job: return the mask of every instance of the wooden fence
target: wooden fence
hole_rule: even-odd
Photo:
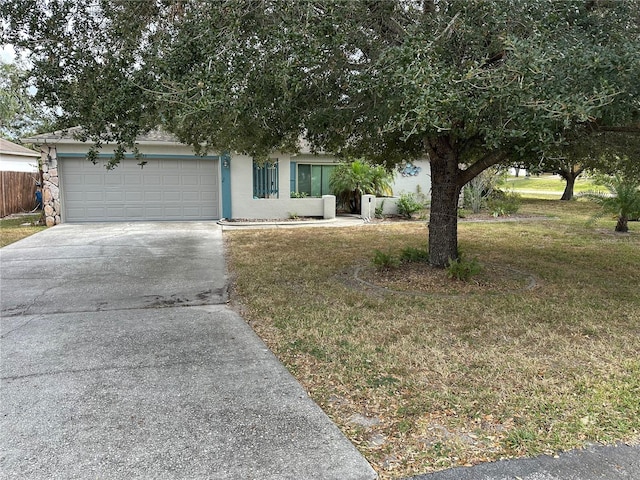
[[[36,205],[35,192],[36,194],[36,181],[38,174],[35,172],[22,172],[0,171],[0,218],[15,213],[28,212],[34,209]]]

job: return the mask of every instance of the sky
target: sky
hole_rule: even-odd
[[[10,45],[3,45],[0,49],[0,60],[5,63],[12,63],[14,62],[16,57],[14,48]]]

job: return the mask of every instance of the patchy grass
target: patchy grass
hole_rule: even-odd
[[[47,227],[36,225],[40,217],[40,214],[34,214],[32,215],[28,215],[12,216],[0,219],[0,248],[8,245],[31,235],[46,228]]]
[[[560,177],[553,175],[539,175],[541,176],[519,177],[508,177],[503,187],[516,191],[521,190],[526,191],[525,196],[530,196],[536,192],[536,195],[553,195],[558,194],[561,196],[567,183]],[[578,194],[584,192],[598,190],[602,190],[602,187],[598,187],[591,179],[581,176],[576,181],[574,188],[574,193]]]
[[[404,248],[425,248],[427,233],[425,222],[383,223],[345,229],[331,228],[225,231],[235,301],[245,318],[384,478],[393,478],[501,458],[557,452],[593,442],[638,441],[640,437],[640,225],[633,223],[631,234],[614,234],[614,220],[603,221],[596,229],[585,225],[596,207],[586,202],[527,200],[520,211],[529,216],[515,222],[459,222],[460,244],[466,255],[492,265],[500,265],[534,275],[538,284],[533,290],[484,295],[481,290],[463,296],[396,293],[367,288],[353,279],[356,266],[370,266],[376,250],[400,255]],[[443,278],[439,287],[448,291],[447,280],[455,291],[455,281]],[[374,422],[362,422],[357,415],[374,418]]]

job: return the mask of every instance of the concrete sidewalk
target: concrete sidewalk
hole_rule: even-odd
[[[0,250],[2,325],[1,340],[0,477],[10,479],[142,478],[289,479],[374,479],[375,472],[241,318],[225,306],[225,276],[221,229],[215,224],[172,224],[59,225]]]

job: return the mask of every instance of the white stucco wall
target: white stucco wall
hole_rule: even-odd
[[[278,171],[279,193],[278,198],[253,198],[253,158],[243,155],[233,155],[231,162],[231,178],[232,218],[239,219],[277,219],[288,218],[292,216],[303,216],[324,217],[324,200],[320,198],[290,198],[290,182],[291,156],[287,154],[272,154],[271,158],[278,159]]]
[[[322,217],[324,213],[324,206],[322,198],[290,198],[291,182],[291,162],[298,164],[335,164],[337,159],[328,155],[301,154],[297,155],[281,154],[272,154],[271,158],[278,158],[279,168],[279,193],[278,198],[267,199],[259,198],[253,198],[253,161],[251,157],[242,155],[234,155],[231,162],[232,218],[239,219],[270,219],[287,218],[293,216],[313,216]],[[425,160],[413,162],[420,170],[416,176],[403,176],[396,170],[392,187],[395,198],[384,199],[384,213],[389,214],[397,212],[396,202],[399,195],[403,193],[416,193],[420,192],[429,198],[431,188],[429,162]]]
[[[430,197],[431,186],[430,165],[427,160],[418,160],[411,163],[420,169],[417,175],[409,176],[404,176],[396,170],[393,186],[393,192],[394,196],[398,196],[404,193],[418,193],[418,186],[420,189],[420,193],[424,194],[426,197]]]

